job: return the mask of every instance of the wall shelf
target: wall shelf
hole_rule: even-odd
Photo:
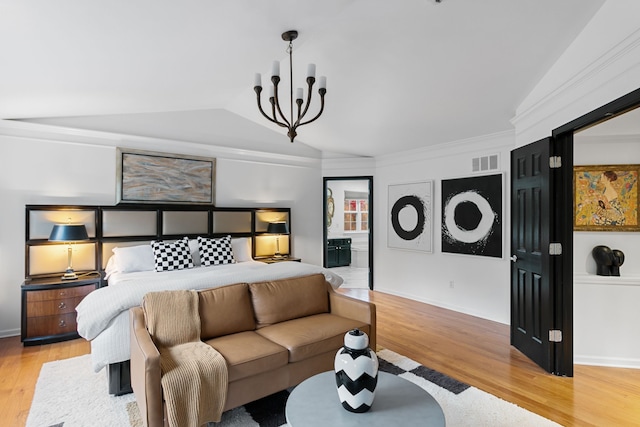
[[[640,286],[640,275],[620,276],[602,276],[590,274],[582,274],[574,273],[574,284],[599,285],[604,285],[609,286],[613,285],[632,286]]]

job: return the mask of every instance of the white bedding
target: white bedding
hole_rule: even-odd
[[[101,288],[91,293],[76,307],[78,332],[84,338],[91,341],[93,369],[97,372],[108,364],[121,362],[130,359],[129,308],[140,305],[143,297],[147,292],[179,289],[203,289],[241,282],[252,282],[302,276],[317,273],[323,273],[328,282],[335,288],[339,287],[343,281],[341,277],[322,267],[298,262],[283,262],[268,264],[252,261],[240,263],[171,271],[161,273],[150,271],[127,273],[114,273],[109,278],[109,286]]]

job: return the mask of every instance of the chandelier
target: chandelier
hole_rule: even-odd
[[[320,109],[316,116],[311,119],[306,121],[302,121],[308,111],[311,101],[312,93],[312,89],[315,82],[315,64],[308,64],[306,81],[308,86],[307,91],[306,105],[303,100],[304,93],[302,88],[296,88],[295,103],[297,107],[297,113],[294,121],[294,105],[293,76],[292,55],[293,47],[292,42],[298,37],[298,32],[293,30],[282,33],[282,39],[289,42],[287,50],[289,57],[290,85],[290,115],[288,120],[283,112],[280,104],[280,100],[278,92],[278,85],[280,81],[280,61],[273,61],[271,80],[273,85],[269,87],[269,101],[271,105],[271,117],[265,113],[262,107],[261,98],[262,86],[260,73],[256,73],[255,77],[254,90],[257,96],[257,102],[259,110],[264,117],[271,122],[288,129],[288,135],[292,143],[297,135],[296,129],[300,126],[302,126],[312,122],[319,118],[324,109],[324,96],[326,93],[326,77],[322,76],[319,79]]]

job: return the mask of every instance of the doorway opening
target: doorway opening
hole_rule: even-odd
[[[323,266],[334,270],[345,279],[344,287],[373,289],[373,176],[348,176],[346,177],[327,177],[323,178],[324,211],[323,216]]]
[[[555,188],[555,208],[553,213],[554,229],[552,241],[561,243],[561,257],[556,257],[554,281],[559,284],[553,288],[554,307],[553,312],[554,330],[561,331],[561,340],[555,344],[552,354],[552,363],[558,375],[573,376],[574,352],[574,320],[575,316],[574,305],[574,262],[580,262],[577,266],[584,268],[585,259],[574,261],[574,190],[573,186],[574,174],[574,138],[576,133],[603,123],[630,111],[640,106],[640,89],[638,89],[553,130],[552,135],[554,142],[552,156],[561,158],[561,166],[557,169],[559,184]],[[595,334],[590,331],[589,340]]]

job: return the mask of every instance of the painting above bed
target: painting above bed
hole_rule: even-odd
[[[216,158],[185,156],[165,153],[125,149],[117,148],[117,197],[118,203],[182,203],[215,204],[215,188]]]

